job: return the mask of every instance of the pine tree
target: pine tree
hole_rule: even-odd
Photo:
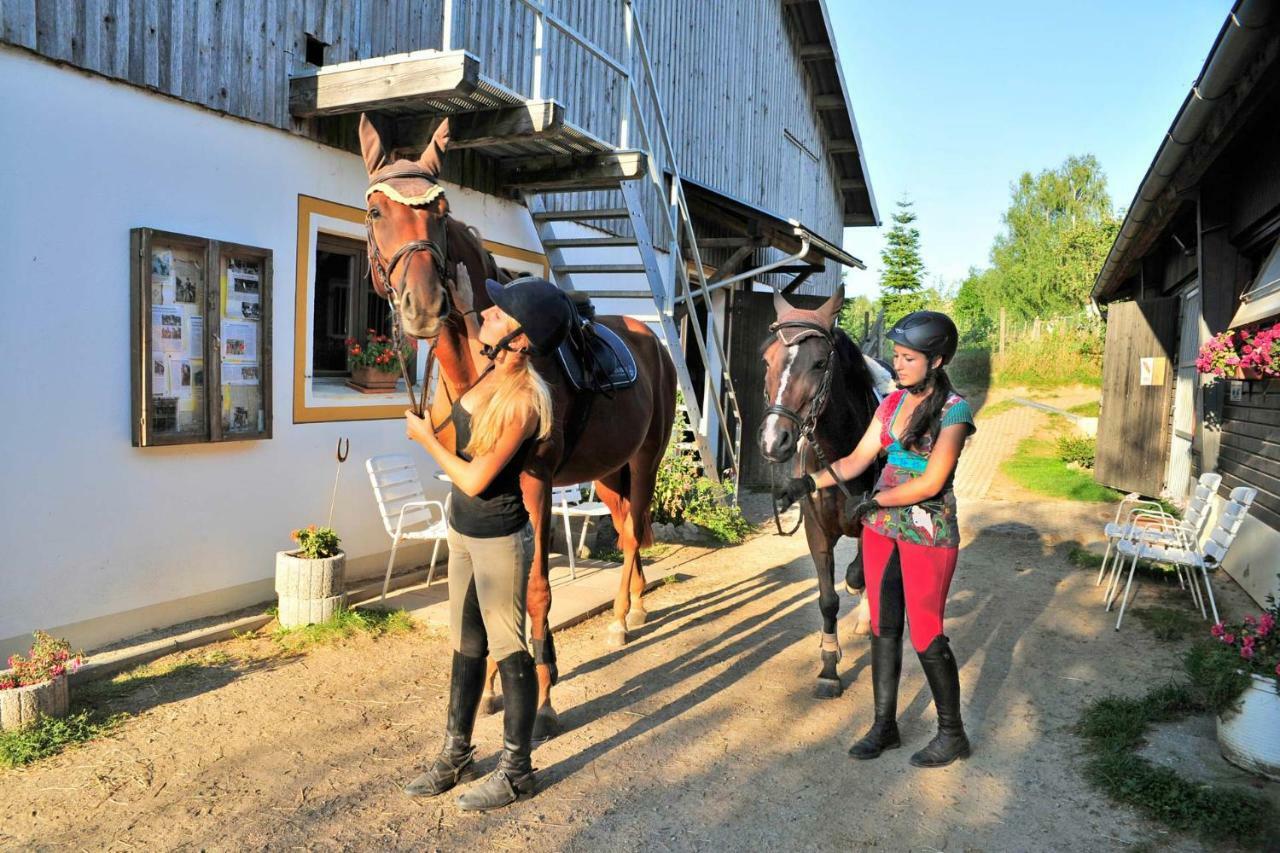
[[[924,282],[924,265],[920,255],[920,231],[912,225],[918,219],[912,208],[912,203],[904,198],[898,201],[897,210],[892,217],[894,224],[887,234],[885,246],[881,253],[883,267],[880,280],[881,300],[885,310],[885,324],[889,327],[910,312],[922,309],[925,305]]]

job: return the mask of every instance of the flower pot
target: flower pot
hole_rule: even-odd
[[[1242,695],[1239,709],[1220,715],[1217,720],[1217,737],[1222,755],[1230,762],[1248,771],[1280,782],[1280,695],[1276,691],[1275,679],[1253,674],[1249,686]]]
[[[393,392],[400,377],[399,372],[385,372],[366,365],[357,365],[352,368],[352,377],[347,381],[348,386],[366,393],[384,393]]]
[[[69,705],[68,681],[65,675],[37,684],[0,690],[0,730],[16,730],[35,724],[40,716],[61,717],[68,713]]]
[[[1252,365],[1235,365],[1232,378],[1239,380],[1258,380],[1264,378],[1261,369]]]
[[[312,559],[299,556],[297,551],[281,551],[276,554],[275,588],[278,595],[278,621],[282,627],[289,628],[327,621],[346,605],[346,597],[344,591],[345,555],[342,551],[332,557]]]

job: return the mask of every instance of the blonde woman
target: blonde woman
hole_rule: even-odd
[[[454,403],[452,414],[458,453],[440,444],[429,423],[406,411],[407,435],[425,448],[453,482],[448,534],[450,622],[453,657],[445,745],[430,768],[404,789],[412,796],[436,796],[456,786],[475,758],[471,738],[483,686],[486,654],[498,660],[504,698],[504,748],[494,774],[458,798],[460,809],[478,811],[500,808],[535,792],[530,754],[538,693],[534,662],[525,645],[525,594],[533,553],[532,531],[520,488],[520,473],[532,444],[548,435],[554,423],[548,387],[530,363],[530,355],[551,354],[566,337],[572,314],[567,298],[552,282],[526,277],[505,287],[490,279],[485,286],[494,305],[483,312],[473,311],[471,285],[461,265],[452,297],[466,320],[473,357],[482,373],[491,361],[492,369]]]

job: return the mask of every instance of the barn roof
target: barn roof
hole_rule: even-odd
[[[843,199],[843,222],[844,226],[880,225],[880,220],[862,144],[841,67],[833,29],[825,0],[782,0],[785,12],[800,40],[798,48],[800,58],[812,83],[813,100],[828,139],[828,154],[833,160]]]

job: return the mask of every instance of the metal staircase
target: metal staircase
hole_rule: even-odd
[[[565,290],[583,292],[596,299],[651,299],[655,310],[648,320],[658,327],[675,364],[685,408],[705,475],[719,483],[722,474],[713,440],[716,434],[736,490],[740,463],[742,418],[716,320],[703,264],[641,26],[635,17],[631,0],[620,0],[624,8],[626,56],[612,62],[615,68],[630,69],[639,64],[640,74],[621,74],[626,101],[621,110],[620,144],[613,149],[618,154],[639,151],[647,166],[641,173],[608,183],[593,177],[551,188],[524,188],[521,194],[532,215],[555,281]],[[713,382],[707,394],[693,384],[676,318],[677,305],[689,306],[689,333],[709,377],[717,370],[721,384],[718,394]],[[553,26],[594,54],[602,52],[552,15],[543,4],[522,0],[538,13],[540,27]],[[566,237],[557,233],[557,223],[575,222],[598,230],[602,236]],[[601,263],[581,258],[604,248],[632,255],[628,263]],[[580,278],[587,276],[598,282],[625,279],[618,287],[584,287]],[[693,306],[700,299],[707,313],[705,334]],[[610,221],[623,221],[628,224],[613,234],[605,230]],[[642,290],[631,284],[641,275],[648,286]]]

